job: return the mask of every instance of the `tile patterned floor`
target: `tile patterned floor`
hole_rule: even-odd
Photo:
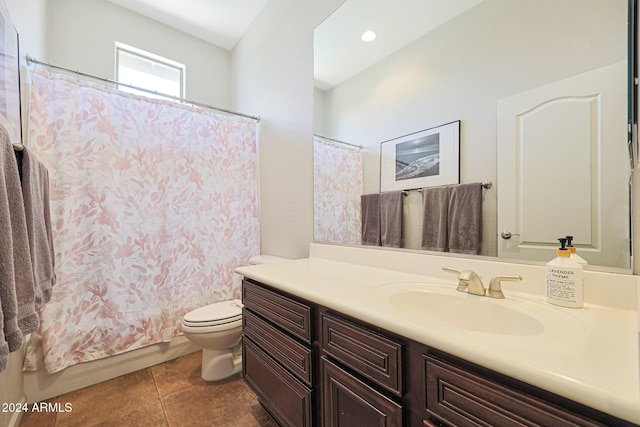
[[[70,412],[54,412],[26,413],[19,427],[116,426],[157,427],[161,426],[176,427],[202,427],[206,426],[225,427],[276,427],[276,424],[258,402],[239,375],[214,383],[206,383],[200,377],[201,351],[186,356],[50,399],[51,403],[59,402],[62,408],[69,402],[73,408]]]

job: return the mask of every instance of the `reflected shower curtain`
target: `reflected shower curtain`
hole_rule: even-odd
[[[51,207],[57,279],[52,299],[41,314],[41,328],[31,336],[24,368],[30,370],[46,369],[51,374],[74,364],[101,358],[171,339],[180,333],[181,316],[194,308],[218,301],[240,297],[240,290],[232,279],[234,268],[259,252],[257,160],[257,125],[253,120],[229,117],[163,100],[140,97],[36,69],[31,72],[31,85],[29,139],[30,148],[49,169],[51,182]]]
[[[359,244],[361,240],[361,220],[360,197],[363,192],[363,178],[362,151],[358,148],[336,143],[315,135],[314,140],[314,240],[320,242],[326,242],[348,244]]]

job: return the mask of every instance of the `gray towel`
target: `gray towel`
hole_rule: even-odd
[[[7,367],[8,363],[9,352],[9,348],[5,338],[4,331],[4,318],[2,309],[2,305],[0,302],[0,372],[4,371]]]
[[[380,198],[380,234],[381,246],[400,248],[403,246],[403,191],[394,191],[390,192],[381,193]]]
[[[55,283],[54,266],[54,257],[49,205],[49,179],[47,169],[26,147],[23,152],[22,169],[22,190],[24,202],[28,237],[35,287],[35,308],[38,312],[51,299],[52,287]]]
[[[367,245],[380,246],[380,194],[378,193],[361,195],[361,208],[362,228],[361,235],[362,245]]]
[[[8,162],[13,162],[13,149],[7,150],[11,146],[6,140],[6,131],[1,128],[0,140],[0,372],[6,370],[9,352],[9,347],[5,331],[10,334],[10,330],[19,331],[17,320],[17,303],[15,293],[15,283],[14,274],[11,226],[11,215],[7,190],[8,185],[17,174],[17,170],[13,173]],[[14,336],[13,340],[19,338]]]
[[[2,309],[4,338],[10,352],[17,350],[22,346],[23,332],[30,333],[38,327],[39,322],[34,303],[34,284],[26,226],[25,213],[17,162],[9,135],[4,127],[0,126],[0,237],[0,286],[0,305]]]
[[[471,183],[451,186],[451,193],[449,207],[449,252],[468,254],[479,254],[481,250],[482,236],[482,188],[481,183]]]
[[[421,245],[422,249],[436,251],[447,252],[449,248],[448,241],[448,227],[450,192],[450,186],[441,186],[437,187],[422,188],[423,216],[422,241]]]

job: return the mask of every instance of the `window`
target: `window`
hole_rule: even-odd
[[[116,42],[116,80],[121,83],[180,98],[185,97],[184,88],[185,65],[133,47]],[[156,96],[150,93],[133,89],[122,85],[120,89],[129,92],[142,94],[146,96]]]

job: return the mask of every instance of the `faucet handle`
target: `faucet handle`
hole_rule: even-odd
[[[445,266],[441,268],[443,271],[455,274],[459,274],[463,271],[462,270],[446,266]]]
[[[519,275],[503,275],[501,276],[496,276],[491,279],[489,287],[486,295],[490,297],[500,299],[504,299],[505,297],[502,291],[501,286],[501,281],[507,281],[518,282],[522,280],[522,277]]]
[[[458,284],[456,290],[462,292],[468,292],[468,281],[466,280],[459,280],[461,279],[460,275],[464,272],[462,270],[450,267],[444,266],[446,267],[442,267],[442,270],[446,272],[451,273],[458,275]]]

